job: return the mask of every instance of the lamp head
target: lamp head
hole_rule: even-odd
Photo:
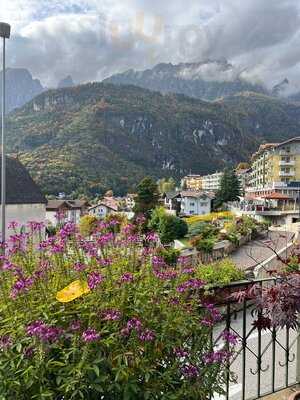
[[[0,37],[7,39],[10,37],[11,26],[8,23],[0,22]]]

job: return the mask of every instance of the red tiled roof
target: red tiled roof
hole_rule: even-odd
[[[273,200],[271,199],[278,200],[286,200],[291,199],[293,198],[289,196],[278,192],[273,192],[273,193],[260,196],[260,197],[264,199],[268,199]]]

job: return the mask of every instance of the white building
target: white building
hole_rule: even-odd
[[[208,193],[202,191],[196,192],[198,191],[183,191],[180,193],[181,197],[181,213],[184,215],[202,215],[210,213],[211,211],[212,196]]]
[[[94,206],[89,209],[89,214],[94,216],[98,218],[104,218],[110,214],[119,212],[118,211],[118,209],[117,205],[112,202],[109,202],[103,201]]]
[[[90,206],[89,202],[85,200],[75,200],[57,199],[49,200],[46,207],[46,217],[47,221],[51,223],[54,227],[59,221],[60,223],[71,222],[77,224],[80,222],[80,218],[87,213],[88,209]]]
[[[203,176],[202,177],[202,190],[212,191],[217,192],[220,188],[221,180],[223,176],[223,172],[217,172],[215,173]]]
[[[6,161],[6,225],[8,226],[10,222],[16,221],[19,226],[25,226],[30,221],[42,222],[45,223],[46,219],[46,203],[47,201],[37,184],[34,182],[29,173],[19,160],[7,156]],[[7,229],[6,232],[6,238],[12,232]],[[1,181],[0,183],[0,191],[1,189]],[[1,215],[0,217],[0,224],[1,222]],[[1,164],[1,158],[0,160],[0,166]]]

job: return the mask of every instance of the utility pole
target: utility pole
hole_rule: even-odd
[[[5,78],[6,72],[6,49],[5,47],[6,43],[6,39],[10,39],[10,32],[11,28],[9,24],[0,21],[0,36],[3,41],[3,53],[2,84],[2,126],[1,143],[2,147],[1,160],[1,240],[4,244],[6,237],[6,176],[6,156],[5,125],[5,104],[6,100],[5,96],[6,86],[5,88],[6,82]]]

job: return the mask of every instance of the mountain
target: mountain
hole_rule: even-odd
[[[33,98],[45,90],[38,79],[33,79],[32,75],[27,69],[19,68],[7,68],[6,71],[6,112],[9,112],[14,109],[22,106]],[[0,73],[0,90],[2,93],[2,70]],[[0,98],[0,106],[2,102]]]
[[[74,82],[71,76],[69,75],[64,78],[65,79],[60,80],[58,84],[58,88],[62,88],[71,87],[75,86]]]
[[[70,88],[51,90],[43,93],[10,115],[7,120],[9,151],[17,154],[47,195],[61,192],[94,195],[112,189],[117,193],[121,194],[132,188],[142,177],[148,174],[156,178],[173,176],[177,179],[187,173],[207,173],[222,169],[226,165],[234,165],[241,161],[246,161],[261,142],[282,140],[298,135],[300,131],[300,105],[250,92],[231,96],[215,102],[207,102],[182,95],[169,94],[165,95],[133,86],[122,86],[99,83],[92,83]]]
[[[122,85],[132,84],[144,88],[165,93],[181,93],[191,97],[212,101],[213,100],[245,91],[249,91],[267,94],[267,89],[258,84],[254,84],[242,79],[234,67],[225,60],[217,61],[208,60],[200,63],[182,63],[177,65],[162,63],[157,65],[153,68],[142,71],[129,70],[123,73],[116,74],[104,80],[104,82]]]

